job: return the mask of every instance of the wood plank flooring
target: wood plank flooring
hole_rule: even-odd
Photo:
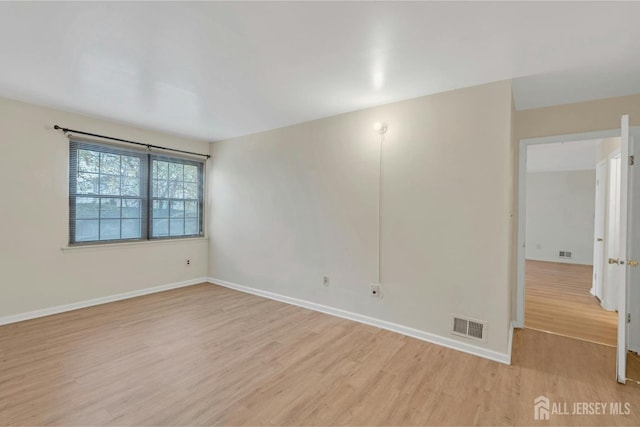
[[[626,376],[629,380],[634,381],[638,384],[640,384],[640,355],[632,351],[628,351],[627,353]]]
[[[592,282],[592,266],[526,260],[525,271],[525,327],[558,334],[598,343],[615,346],[617,338],[617,312],[604,310],[596,298],[589,293]]]
[[[427,425],[533,425],[533,398],[545,394],[553,401],[573,403],[578,401],[631,402],[632,413],[624,416],[553,416],[544,425],[640,425],[640,389],[615,383],[615,348],[529,330],[515,331],[512,367],[361,324],[212,285],[202,284],[0,327],[0,425]]]

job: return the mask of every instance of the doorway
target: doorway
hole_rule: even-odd
[[[591,293],[594,297],[600,292],[602,296],[600,303],[606,298],[607,291],[606,280],[608,268],[617,268],[620,272],[621,280],[613,285],[619,288],[612,293],[617,295],[610,303],[615,305],[618,311],[616,346],[616,380],[623,384],[628,378],[640,383],[640,314],[640,244],[640,216],[637,212],[640,207],[640,169],[637,158],[640,145],[640,127],[629,127],[629,115],[622,115],[621,120],[621,128],[605,131],[519,140],[517,257],[516,313],[514,327],[525,328],[525,274],[527,241],[526,236],[526,209],[527,157],[528,147],[533,145],[594,139],[608,140],[620,136],[620,157],[605,144],[599,147],[608,149],[607,164],[611,169],[619,167],[620,172],[612,175],[620,178],[620,203],[618,215],[609,212],[605,215],[615,215],[619,222],[617,226],[607,219],[604,226],[605,231],[612,229],[619,229],[617,255],[613,246],[609,252],[605,236],[602,249],[604,256],[601,272],[603,281],[601,286],[594,275]],[[594,213],[594,260],[599,259],[597,247],[595,243],[600,235]],[[617,190],[611,190],[611,182],[607,182],[607,191],[615,195]],[[606,196],[605,205],[609,204],[613,198]],[[605,176],[609,179],[612,173],[607,170]]]
[[[619,192],[614,191],[616,182],[608,177],[616,177],[615,159],[610,158],[612,150],[619,149],[620,137],[583,140],[553,141],[526,146],[525,206],[525,306],[524,327],[611,346],[616,346],[617,317],[614,307],[603,307],[603,295],[616,295],[610,284],[616,278],[604,276],[607,235],[614,235],[615,220],[619,209]],[[618,271],[613,269],[606,272],[613,275]],[[615,298],[608,298],[608,302],[615,302]]]

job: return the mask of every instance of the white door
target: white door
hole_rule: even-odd
[[[629,126],[629,115],[624,115],[621,119],[621,156],[622,160],[620,164],[620,226],[618,259],[609,259],[609,262],[614,262],[622,277],[618,287],[618,325],[617,348],[617,381],[624,384],[626,380],[626,359],[628,346],[627,331],[628,297],[629,281],[631,277],[629,264],[635,263],[627,257],[636,251],[633,247],[639,244],[635,242],[628,233],[632,233],[638,220],[634,219],[633,212],[633,193],[634,189],[633,180],[637,174],[636,167],[630,166],[630,160],[634,158]]]
[[[602,290],[604,269],[604,247],[605,225],[605,212],[606,180],[607,162],[605,159],[596,166],[595,214],[594,229],[594,261],[593,259],[594,271],[592,289],[591,293],[601,301],[603,298]]]
[[[620,259],[621,210],[620,206],[621,200],[621,176],[622,172],[621,161],[621,150],[610,154],[608,161],[609,165],[608,170],[608,208],[606,241],[605,250],[607,261],[604,268],[606,278],[604,282],[601,304],[604,309],[611,311],[618,309],[619,296],[618,291],[624,278],[623,271],[616,260]]]
[[[629,167],[629,178],[628,219],[627,264],[627,311],[630,316],[627,326],[627,349],[640,353],[640,269],[635,263],[640,260],[640,167],[636,159],[640,158],[637,154],[640,146],[640,128],[631,128],[630,135],[630,155],[634,155],[634,165]]]

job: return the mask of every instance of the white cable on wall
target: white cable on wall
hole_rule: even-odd
[[[381,134],[380,137],[379,158],[378,191],[378,203],[377,236],[377,274],[376,283],[380,283],[381,279],[381,241],[382,223],[381,219],[382,197],[383,168],[383,154],[384,138],[384,134]]]
[[[383,192],[382,194],[383,174],[383,161],[384,135],[388,128],[384,123],[374,123],[374,130],[380,134],[379,159],[378,189],[378,213],[377,224],[377,270],[376,283],[381,283],[381,241],[382,223],[381,218],[382,200]]]

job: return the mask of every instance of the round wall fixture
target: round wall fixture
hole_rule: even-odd
[[[373,128],[376,132],[382,135],[383,134],[385,134],[388,129],[388,126],[384,123],[380,122],[376,122],[375,124],[374,122]]]

